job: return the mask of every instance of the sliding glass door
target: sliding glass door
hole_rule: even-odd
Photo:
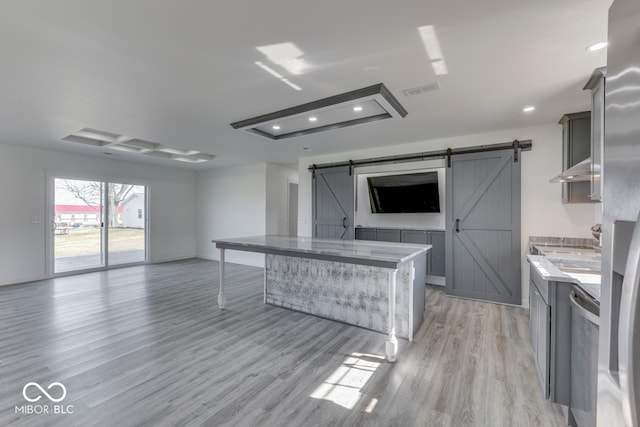
[[[84,270],[102,269],[114,265],[144,262],[146,258],[146,191],[143,185],[86,180],[55,178],[53,182],[54,191],[53,204],[52,236],[53,274]]]
[[[108,229],[108,260],[110,265],[126,264],[145,261],[145,220],[146,216],[145,201],[145,186],[117,183],[107,183],[107,190],[109,198],[108,210],[109,214]]]

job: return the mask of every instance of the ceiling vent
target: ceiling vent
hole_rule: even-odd
[[[409,97],[410,96],[414,96],[429,92],[436,91],[441,89],[439,82],[433,82],[422,86],[407,89],[403,90],[404,95]]]

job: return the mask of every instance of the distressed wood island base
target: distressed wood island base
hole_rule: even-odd
[[[431,245],[424,245],[362,241],[348,241],[279,236],[257,236],[213,241],[220,252],[220,291],[218,297],[219,306],[223,309],[226,303],[224,288],[224,257],[225,249],[265,253],[265,273],[264,302],[278,306],[362,327],[387,334],[386,354],[389,361],[395,361],[397,350],[397,337],[411,340],[422,322],[425,302],[424,297],[425,256]]]

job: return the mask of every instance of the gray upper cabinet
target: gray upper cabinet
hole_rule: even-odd
[[[588,111],[564,115],[559,122],[563,127],[563,171],[590,157],[591,149],[591,113]],[[562,203],[584,203],[592,201],[590,197],[591,189],[591,183],[584,181],[579,182],[566,182],[562,183]]]
[[[590,138],[591,166],[590,199],[594,201],[602,201],[602,167],[604,135],[604,111],[605,93],[606,67],[602,67],[595,70],[583,89],[591,91],[592,108],[591,115],[591,134]]]

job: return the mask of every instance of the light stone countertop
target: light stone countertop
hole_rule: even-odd
[[[387,268],[395,268],[425,253],[431,249],[432,245],[428,245],[388,242],[379,242],[359,240],[340,240],[322,239],[307,237],[294,237],[275,235],[257,236],[212,240],[217,248],[265,253],[272,253],[287,256],[294,256],[332,261],[377,266]]]
[[[545,281],[552,281],[574,283],[578,285],[585,291],[599,302],[601,295],[600,291],[601,275],[599,274],[600,264],[600,259],[590,256],[584,257],[579,254],[571,253],[563,254],[556,253],[548,256],[536,255],[527,255],[528,261],[538,272]],[[568,267],[562,272],[559,267]]]

